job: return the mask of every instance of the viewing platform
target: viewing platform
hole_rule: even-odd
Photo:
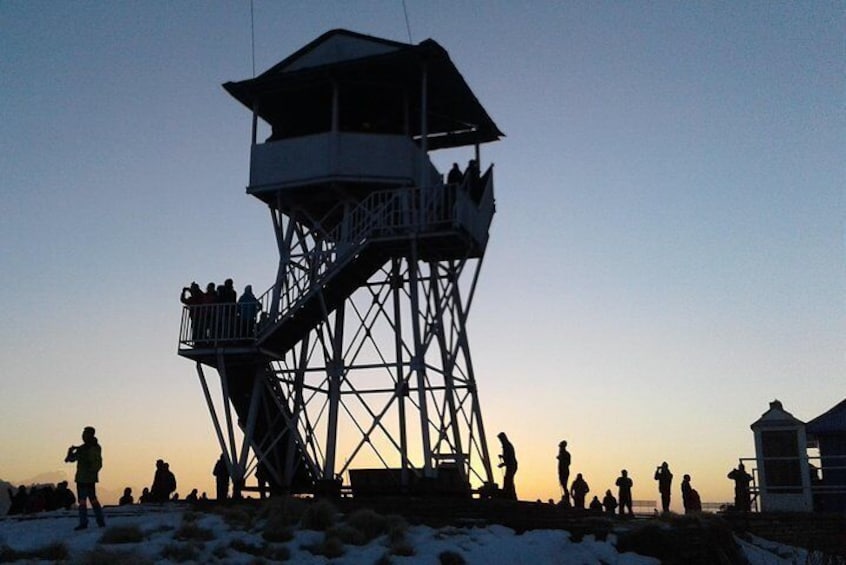
[[[237,303],[184,306],[179,335],[179,354],[194,359],[212,356],[217,348],[226,348],[229,353],[254,352],[259,343],[267,339],[285,318],[298,318],[298,325],[310,329],[319,318],[304,320],[302,315],[308,313],[310,303],[319,290],[323,292],[321,307],[344,299],[413,238],[419,245],[420,258],[426,260],[443,260],[480,256],[484,250],[495,208],[493,193],[493,165],[476,181],[467,180],[461,185],[440,184],[426,188],[406,187],[372,191],[351,211],[347,211],[331,229],[320,234],[325,246],[316,248],[304,261],[308,268],[289,270],[280,291],[275,291],[275,284],[258,298],[261,305],[258,315],[249,320],[241,316]],[[285,339],[286,344],[296,340],[296,335]],[[332,282],[331,292],[326,292],[326,285]]]

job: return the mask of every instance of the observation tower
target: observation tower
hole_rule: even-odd
[[[252,143],[248,194],[267,204],[279,253],[276,279],[258,299],[262,309],[253,317],[234,303],[184,306],[177,353],[194,362],[229,473],[235,483],[249,490],[257,469],[274,491],[294,493],[337,493],[350,487],[354,495],[428,493],[466,496],[495,490],[468,336],[467,323],[494,213],[493,165],[480,166],[480,146],[503,136],[438,42],[428,39],[414,46],[342,30],[330,30],[254,79],[223,84],[225,90],[252,112]],[[475,161],[461,180],[450,184],[429,158],[432,151],[458,148]],[[217,380],[206,377],[213,369],[219,377],[220,400],[216,400]]]

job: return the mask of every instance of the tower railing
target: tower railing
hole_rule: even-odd
[[[345,219],[330,230],[318,235],[317,245],[308,253],[307,268],[300,264],[288,270],[281,285],[273,285],[258,297],[260,314],[256,321],[255,310],[245,310],[235,303],[184,306],[179,339],[180,346],[197,347],[212,347],[251,342],[276,326],[283,319],[293,313],[361,251],[367,242],[402,237],[409,234],[461,227],[479,245],[485,246],[494,209],[492,165],[473,187],[468,179],[461,185],[440,184],[428,187],[403,187],[372,192],[345,215]]]

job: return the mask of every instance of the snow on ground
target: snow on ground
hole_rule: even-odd
[[[37,550],[58,542],[66,546],[73,561],[81,560],[88,552],[99,550],[130,552],[157,562],[169,562],[165,555],[182,545],[193,545],[200,552],[195,558],[196,562],[253,563],[255,556],[237,550],[238,545],[258,547],[267,545],[258,531],[233,530],[218,514],[190,512],[195,525],[213,532],[213,539],[205,542],[179,542],[173,536],[183,523],[184,507],[167,505],[163,507],[134,506],[106,508],[107,529],[99,529],[94,524],[84,531],[74,531],[77,521],[76,511],[58,511],[23,517],[0,518],[0,548],[6,546],[18,552]],[[616,538],[612,535],[605,541],[598,541],[589,535],[577,543],[570,540],[569,532],[557,530],[535,530],[519,535],[507,527],[494,525],[482,528],[447,527],[438,529],[414,525],[407,530],[406,539],[415,552],[413,556],[390,555],[390,562],[401,564],[440,564],[439,555],[445,551],[459,553],[468,564],[586,564],[657,565],[659,560],[630,553],[619,554],[615,547]],[[752,542],[739,542],[750,563],[757,565],[778,565],[805,562],[806,552],[753,537]],[[286,546],[291,555],[286,563],[301,564],[328,563],[328,558],[308,552],[305,547],[321,543],[325,533],[298,529],[290,541],[272,547]],[[387,538],[383,536],[363,546],[346,545],[344,555],[330,562],[340,564],[375,563],[389,552]],[[145,540],[139,543],[100,544],[104,532],[119,526],[135,526],[143,532]]]

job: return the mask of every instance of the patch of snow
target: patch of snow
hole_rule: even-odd
[[[435,529],[427,526],[410,526],[405,537],[414,552],[413,556],[391,556],[392,563],[439,565],[439,554],[445,551],[458,552],[470,565],[559,563],[582,564],[658,565],[660,560],[631,553],[620,554],[616,548],[617,536],[611,535],[603,542],[588,534],[581,542],[574,542],[568,532],[560,530],[533,530],[518,535],[511,528],[493,525],[485,527],[447,527]],[[88,530],[74,531],[78,518],[76,511],[61,510],[33,515],[0,518],[0,543],[18,551],[34,551],[59,542],[68,548],[72,561],[95,549],[133,553],[161,561],[164,548],[186,544],[173,538],[183,522],[185,506],[169,504],[161,506],[106,507],[107,528],[98,528],[92,518]],[[211,531],[215,538],[206,542],[194,544],[200,552],[198,562],[216,560],[215,552],[225,552],[227,563],[251,563],[256,557],[231,549],[231,542],[237,540],[248,546],[266,546],[259,529],[245,530],[230,527],[219,514],[192,511],[196,526]],[[804,562],[808,552],[753,537],[752,542],[738,540],[745,556],[753,565],[779,565]],[[324,541],[324,532],[295,530],[293,539],[283,544],[272,544],[273,548],[285,545],[290,552],[289,564],[327,563],[327,557],[312,554],[307,548]],[[344,555],[331,561],[340,565],[372,563],[390,551],[386,535],[363,546],[346,545]],[[135,526],[146,536],[144,542],[107,545],[99,543],[106,529],[121,526]]]

